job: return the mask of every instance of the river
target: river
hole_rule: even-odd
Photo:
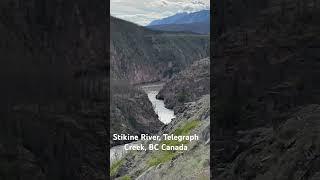
[[[162,88],[164,84],[165,83],[152,83],[154,84],[150,84],[141,86],[141,89],[145,91],[147,93],[148,97],[152,104],[156,113],[158,116],[159,120],[166,124],[170,123],[173,118],[175,118],[174,111],[165,107],[164,102],[165,101],[156,99],[156,96]]]
[[[148,97],[152,104],[155,111],[158,116],[159,120],[166,124],[170,123],[173,118],[175,118],[175,116],[173,110],[169,109],[166,108],[163,100],[160,100],[156,99],[156,96],[162,88],[164,84],[165,83],[150,83],[152,84],[147,84],[141,85],[138,87],[147,93]],[[127,152],[124,149],[124,145],[118,145],[120,146],[115,146],[110,149],[110,161],[111,163],[122,158]],[[134,144],[137,142],[133,142],[129,144]]]

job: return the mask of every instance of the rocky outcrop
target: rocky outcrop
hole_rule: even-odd
[[[146,134],[154,134],[158,132],[164,124],[159,120],[157,115],[154,110],[151,103],[148,98],[146,93],[124,82],[125,83],[118,82],[112,82],[111,85],[110,122],[110,134],[122,134],[139,135],[143,133]],[[113,141],[111,136],[110,145],[112,146],[122,144],[130,142],[131,141]]]
[[[193,64],[173,77],[170,81],[166,83],[157,96],[160,99],[164,99],[165,104],[167,108],[173,109],[174,107],[175,112],[182,110],[184,103],[189,102],[195,101],[201,97],[202,95],[209,94],[210,90],[210,58],[206,58],[194,62]]]
[[[111,59],[111,75],[113,79],[123,79],[127,80],[132,84],[144,83],[168,79],[194,61],[208,56],[209,50],[209,35],[201,35],[181,33],[174,33],[156,32],[126,21],[111,17],[111,21],[110,25],[111,31],[110,35],[111,37],[110,47]]]
[[[106,112],[107,79],[106,74],[107,70],[105,42],[106,37],[105,29],[106,21],[104,1],[98,1],[94,3],[84,0],[72,0],[68,1],[52,0],[33,0],[29,1],[9,0],[0,1],[0,52],[1,56],[0,69],[2,86],[0,96],[0,152],[0,179],[30,179],[45,180],[50,179],[73,180],[103,180],[107,178],[106,168],[107,167],[105,145],[107,141],[106,121],[107,117]]]
[[[277,133],[291,127],[293,131],[299,131],[298,126],[292,127],[287,123],[291,123],[292,112],[296,112],[297,107],[320,103],[319,94],[320,87],[316,83],[320,74],[318,61],[319,57],[319,26],[318,22],[319,12],[318,1],[298,1],[290,0],[284,1],[270,0],[261,5],[251,1],[246,3],[230,1],[216,2],[216,15],[217,31],[214,44],[213,79],[215,85],[212,94],[214,96],[216,108],[214,108],[214,149],[212,166],[213,170],[213,177],[223,179],[227,177],[234,179],[299,179],[303,177],[310,178],[320,170],[316,168],[305,167],[310,174],[299,175],[295,174],[297,169],[301,169],[303,165],[298,163],[295,159],[286,167],[277,163],[290,161],[286,153],[296,154],[302,151],[298,148],[278,149],[274,147],[266,148],[268,139],[271,145],[280,141],[285,144],[291,144],[290,139],[284,139]],[[246,138],[257,136],[259,139],[242,139],[241,132],[246,132]],[[300,141],[298,146],[308,146],[308,141]],[[271,168],[279,168],[282,172],[276,172]],[[309,138],[308,134],[303,134],[301,138]],[[303,120],[300,125],[308,126]],[[265,150],[258,150],[263,146]],[[280,158],[282,152],[285,157]],[[252,13],[250,17],[245,14]],[[239,12],[245,12],[242,16]],[[242,141],[248,141],[244,145]],[[252,158],[260,159],[252,161]]]
[[[190,135],[196,134],[200,137],[198,141],[192,141],[186,144],[189,150],[178,153],[175,151],[168,151],[166,152],[161,150],[157,151],[132,151],[125,156],[120,162],[121,162],[112,178],[115,179],[121,179],[125,177],[139,180],[152,179],[158,180],[163,179],[179,179],[196,178],[209,179],[210,169],[209,163],[210,153],[210,96],[205,94],[202,98],[195,102],[186,103],[186,109],[181,113],[177,114],[177,117],[170,123],[162,128],[158,135],[167,134],[172,134],[182,130]],[[159,144],[159,141],[148,141],[142,142],[138,141],[137,143],[141,143],[148,147],[147,144]],[[161,162],[155,161],[158,157]]]

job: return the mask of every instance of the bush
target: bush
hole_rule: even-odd
[[[180,135],[185,136],[190,134],[191,130],[198,126],[200,122],[199,120],[192,120],[188,122],[183,125],[182,127],[178,128],[174,131],[174,135],[178,136]]]

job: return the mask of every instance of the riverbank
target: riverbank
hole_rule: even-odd
[[[145,92],[146,92],[150,101],[151,102],[155,112],[158,116],[158,119],[165,124],[166,124],[170,123],[173,118],[175,118],[174,111],[171,109],[166,108],[163,100],[157,99],[156,97],[165,84],[166,83],[159,82],[157,83],[147,84],[140,86],[141,89]]]
[[[122,81],[118,81],[114,80],[110,85],[111,87],[110,120],[110,134],[128,134],[132,135],[149,134],[154,134],[158,132],[164,124],[158,119],[158,115],[154,111],[152,104],[148,98],[147,94],[142,90],[127,83]],[[133,141],[115,141],[111,137],[110,142],[112,147],[114,146],[132,142]]]
[[[158,119],[165,124],[169,124],[170,123],[172,119],[176,117],[174,114],[173,110],[165,108],[165,104],[164,104],[163,100],[160,100],[156,99],[156,95],[157,95],[164,85],[164,83],[162,82],[155,82],[157,83],[153,83],[145,84],[137,86],[137,87],[145,92],[148,96],[149,101],[151,102],[155,112],[158,116]],[[125,144],[121,145],[115,146],[110,149],[110,162],[111,164],[116,161],[121,159],[127,152],[124,148]],[[130,143],[127,143],[131,145],[138,144],[138,142],[134,142]]]

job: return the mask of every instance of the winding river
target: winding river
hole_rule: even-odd
[[[156,96],[162,88],[164,84],[165,83],[152,83],[154,84],[150,84],[141,86],[141,89],[145,91],[147,93],[148,97],[152,104],[155,111],[159,118],[159,120],[166,124],[170,123],[173,118],[175,118],[175,116],[173,110],[169,109],[166,108],[163,100],[160,100],[156,99]]]
[[[173,110],[165,108],[164,101],[156,99],[156,96],[162,88],[164,84],[165,83],[153,83],[151,84],[145,84],[138,87],[140,88],[147,93],[148,97],[152,104],[155,111],[158,116],[159,120],[166,124],[170,123],[173,118],[175,118],[175,116]],[[124,149],[124,145],[118,145],[120,146],[115,146],[110,149],[110,161],[111,163],[122,158],[126,153]],[[137,142],[133,142],[129,144],[134,144]]]

